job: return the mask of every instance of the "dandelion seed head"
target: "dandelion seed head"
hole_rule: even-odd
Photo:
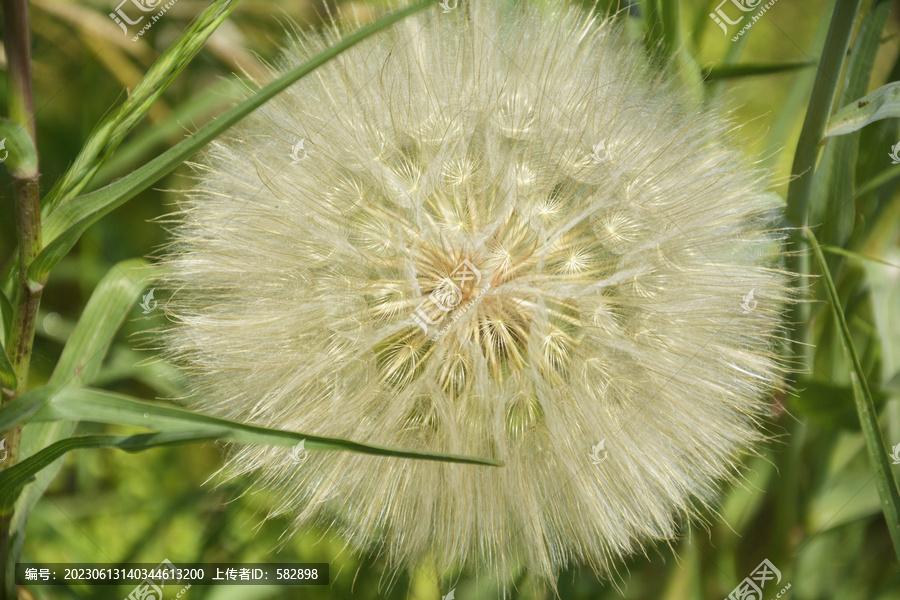
[[[270,515],[289,515],[297,532],[314,523],[333,528],[352,548],[381,551],[397,567],[431,563],[441,571],[455,565],[489,569],[508,582],[523,568],[552,583],[560,570],[580,562],[608,574],[622,556],[678,534],[681,520],[716,498],[718,482],[733,476],[740,453],[763,438],[759,428],[784,371],[774,348],[789,295],[788,277],[777,268],[781,234],[770,227],[777,210],[761,175],[737,149],[733,125],[647,66],[646,58],[613,21],[598,21],[580,10],[472,1],[448,13],[421,13],[339,55],[253,114],[204,155],[195,189],[185,196],[166,258],[172,325],[165,333],[166,350],[191,375],[193,407],[216,415],[260,425],[363,442],[502,459],[502,468],[311,451],[300,468],[282,447],[242,446],[228,460],[228,474],[253,473],[279,500]],[[278,69],[285,70],[333,43],[338,33],[295,41]],[[305,160],[292,162],[290,151],[299,138],[308,141]],[[595,465],[588,456],[602,439],[607,457]],[[753,288],[758,306],[742,312],[741,299]]]

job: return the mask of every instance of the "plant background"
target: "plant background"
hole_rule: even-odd
[[[900,575],[854,407],[848,372],[827,311],[813,304],[816,367],[799,380],[796,393],[775,400],[783,410],[770,428],[776,436],[749,464],[743,485],[723,487],[722,503],[701,522],[687,525],[683,539],[657,545],[627,561],[613,582],[598,581],[589,570],[575,568],[559,576],[559,594],[566,600],[613,598],[674,600],[723,598],[766,557],[782,571],[781,585],[766,587],[765,600],[789,582],[788,598],[890,599],[900,597]],[[279,548],[288,520],[262,521],[269,500],[264,492],[245,493],[241,480],[215,487],[206,481],[221,464],[221,448],[213,442],[126,453],[111,449],[74,451],[31,515],[22,562],[217,562],[330,562],[332,585],[325,587],[193,587],[182,598],[211,600],[281,598],[437,599],[454,587],[458,600],[496,597],[490,582],[465,574],[436,582],[426,574],[401,575],[389,592],[382,559],[343,553],[340,541],[320,530],[299,534]],[[43,193],[61,176],[96,123],[138,83],[154,60],[207,4],[193,0],[180,0],[136,43],[108,18],[114,0],[32,0],[31,5],[35,106]],[[735,44],[730,39],[741,27],[732,25],[726,38],[708,15],[718,2],[684,0],[681,7],[683,49],[675,61],[690,82],[693,70],[721,69],[698,88],[698,95],[721,96],[743,126],[747,160],[760,160],[773,169],[773,190],[785,197],[793,158],[816,67],[722,78],[724,66],[735,63],[817,62],[835,0],[780,0]],[[95,188],[131,171],[221,112],[237,97],[229,78],[243,70],[259,74],[260,61],[276,56],[289,19],[303,28],[321,27],[326,4],[318,0],[244,1],[122,145],[90,187]],[[31,388],[46,382],[88,298],[102,276],[120,260],[147,255],[165,241],[162,227],[153,220],[171,210],[171,201],[191,183],[184,166],[91,227],[53,273],[42,299],[32,363]],[[839,291],[876,400],[888,447],[900,442],[900,270],[879,263],[832,256]],[[859,137],[858,156],[839,152],[832,166],[855,160],[856,209],[840,216],[857,224],[842,245],[857,251],[877,249],[878,257],[900,265],[896,225],[871,244],[872,224],[897,212],[899,175],[888,154],[900,137],[896,119],[869,125]],[[147,399],[178,396],[181,383],[176,372],[140,348],[134,335],[158,325],[162,310],[145,315],[137,305],[114,341],[95,386]],[[893,9],[883,30],[867,92],[898,78],[899,12]],[[11,178],[0,168],[0,258],[7,263],[15,245]],[[31,587],[35,598],[123,598],[127,587]],[[366,20],[372,5],[364,2],[327,2],[329,10]],[[523,581],[514,598],[550,598],[553,594]],[[132,433],[135,429],[81,423],[81,433]],[[636,36],[653,29],[637,15],[627,19]],[[819,236],[830,216],[821,212],[809,221]],[[0,113],[7,114],[5,77],[0,78]],[[886,173],[894,176],[874,189],[864,187]],[[812,293],[824,299],[820,281],[813,281]],[[824,177],[815,189],[820,196],[830,185]],[[837,109],[855,98],[842,98],[834,104]],[[859,21],[872,9],[866,0]]]

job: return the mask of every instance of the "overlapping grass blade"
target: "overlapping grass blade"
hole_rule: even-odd
[[[157,152],[168,147],[168,140],[180,140],[185,135],[185,125],[208,121],[213,111],[219,106],[226,107],[241,99],[245,94],[243,84],[236,76],[212,84],[194,96],[176,105],[172,113],[162,121],[144,129],[125,143],[106,161],[89,186],[84,190],[91,191],[104,185],[150,159]]]
[[[41,400],[48,399],[64,385],[88,385],[92,383],[116,334],[142,292],[152,271],[143,259],[131,259],[114,265],[95,288],[66,344],[47,385],[33,392]],[[14,563],[18,558],[18,550],[24,537],[25,525],[33,507],[53,480],[61,467],[62,459],[42,466],[43,470],[35,475],[33,484],[25,485],[24,493],[16,492],[17,502],[10,532],[15,543],[8,559]],[[31,423],[21,429],[20,457],[31,457],[43,449],[72,435],[75,429],[77,418],[66,421]],[[17,400],[6,409],[20,413],[24,419],[18,422],[27,422],[33,414],[27,406],[22,406]]]
[[[43,200],[42,211],[44,219],[58,206],[65,203],[85,187],[125,137],[145,115],[150,108],[198,53],[209,37],[232,12],[240,0],[214,0],[183,33],[158,59],[124,102],[96,126],[72,164]]]
[[[74,245],[89,226],[154,183],[223,132],[280,92],[321,65],[368,37],[407,16],[434,4],[433,0],[426,0],[401,9],[345,38],[337,44],[277,79],[199,130],[193,135],[127,176],[99,190],[75,198],[61,205],[47,217],[43,227],[44,248],[29,267],[29,277],[37,281],[43,281],[53,267]]]
[[[820,165],[815,174],[814,196],[825,200],[812,207],[811,219],[824,225],[820,234],[823,243],[844,246],[847,242],[853,229],[856,214],[853,189],[859,150],[859,134],[856,133],[826,140],[826,146]],[[866,15],[854,42],[846,70],[845,81],[840,97],[842,102],[863,94],[868,86],[876,54],[881,42],[881,33],[886,25],[891,4],[884,0],[878,0]]]

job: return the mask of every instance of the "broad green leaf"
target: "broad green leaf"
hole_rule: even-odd
[[[845,106],[835,113],[829,121],[825,134],[826,137],[843,135],[854,132],[873,122],[883,119],[900,117],[900,82],[892,82],[867,95]]]
[[[16,402],[22,405],[19,410],[9,414],[9,407],[0,410],[0,431],[24,422],[23,414],[31,413],[29,422],[84,421],[150,428],[162,432],[190,431],[198,433],[207,432],[214,434],[216,439],[245,444],[295,445],[304,440],[307,450],[343,450],[376,455],[497,466],[502,466],[502,462],[495,459],[449,454],[360,443],[336,438],[317,436],[241,423],[193,412],[171,405],[143,401],[123,395],[95,389],[67,386],[54,393],[42,392],[46,387],[24,395]]]
[[[744,77],[757,76],[762,76],[806,69],[815,66],[815,63],[807,61],[787,61],[778,63],[752,63],[730,64],[712,67],[704,71],[704,76],[706,81],[714,81]]]
[[[56,442],[15,465],[0,472],[0,515],[9,515],[11,509],[26,485],[35,479],[35,474],[59,459],[66,453],[73,450],[87,448],[116,448],[131,452],[135,452],[155,447],[209,440],[217,436],[210,430],[200,432],[183,431],[179,432],[141,434],[129,436],[93,435],[69,437]]]
[[[6,118],[0,118],[0,160],[15,178],[22,179],[32,179],[38,174],[38,163],[36,149],[28,132],[19,124]]]
[[[141,121],[150,108],[172,83],[201,49],[209,37],[233,11],[239,0],[214,0],[197,18],[161,55],[136,87],[130,93],[127,99],[96,126],[72,164],[43,200],[42,214],[44,218],[59,205],[66,202],[73,196],[80,193],[129,132]]]
[[[858,417],[865,437],[869,456],[887,524],[897,557],[900,558],[900,494],[887,456],[886,445],[879,425],[872,395],[854,346],[841,306],[839,296],[826,261],[817,240],[811,230],[803,228],[822,272],[832,312],[839,325],[840,341],[846,357],[851,366],[851,378]]]
[[[42,234],[45,247],[29,267],[29,277],[36,281],[44,281],[52,268],[74,245],[89,226],[157,181],[222,133],[267,101],[321,65],[373,34],[391,25],[404,17],[434,4],[433,0],[426,0],[397,11],[349,36],[304,64],[298,66],[258,91],[241,103],[198,130],[195,134],[125,177],[103,188],[64,203],[45,218]]]
[[[47,398],[57,389],[67,385],[88,385],[93,383],[109,347],[121,325],[140,296],[146,279],[153,274],[143,259],[130,259],[114,265],[97,285],[83,310],[78,322],[68,339],[47,385],[32,393]],[[42,449],[73,435],[77,419],[42,423],[32,422],[21,429],[20,458],[32,457]],[[23,539],[26,523],[32,508],[56,476],[63,462],[60,458],[36,475],[36,483],[25,486],[24,493],[15,495],[18,499],[11,529],[14,539]],[[19,560],[17,552],[13,551],[9,557],[11,561]],[[19,402],[14,402],[9,408],[15,407]]]

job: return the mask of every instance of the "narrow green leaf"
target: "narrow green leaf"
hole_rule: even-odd
[[[704,71],[705,80],[709,82],[744,77],[770,75],[801,70],[815,66],[815,63],[807,61],[787,61],[776,63],[751,63],[729,64],[712,67]]]
[[[819,154],[819,144],[832,108],[861,0],[841,0],[835,4],[815,80],[794,156],[791,169],[794,178],[789,183],[785,216],[792,225],[798,228],[806,227],[809,223],[810,207],[816,165]],[[790,305],[787,321],[799,324],[791,332],[791,353],[800,367],[812,368],[812,329],[808,326],[810,310],[809,303],[799,302]],[[796,273],[795,284],[799,286],[809,271],[809,258],[806,252],[798,251],[788,255],[786,267],[789,272]],[[779,552],[785,550],[786,534],[782,532]]]
[[[841,306],[839,296],[823,253],[813,232],[808,228],[803,229],[808,239],[821,270],[833,315],[839,324],[839,338],[846,357],[851,366],[851,380],[857,412],[866,443],[885,517],[897,557],[900,558],[900,494],[888,457],[887,448],[878,421],[874,403]]]
[[[87,385],[91,384],[116,333],[141,294],[148,278],[154,274],[143,259],[131,259],[119,263],[112,267],[93,292],[83,311],[75,328],[66,344],[48,383],[52,385]]]
[[[15,178],[22,179],[31,179],[38,175],[38,163],[36,150],[29,134],[20,124],[6,118],[0,118],[0,160]]]
[[[303,440],[309,450],[341,450],[376,455],[497,466],[502,466],[502,462],[495,459],[450,454],[361,443],[335,438],[310,435],[235,422],[186,410],[175,406],[138,400],[127,396],[94,389],[69,386],[47,394],[46,387],[30,392],[0,411],[0,430],[20,424],[24,421],[23,415],[31,413],[30,422],[71,421],[75,420],[150,428],[162,432],[190,431],[211,433],[219,440],[248,444],[295,445]],[[8,415],[8,411],[17,404],[21,404],[18,410]]]
[[[0,515],[8,516],[12,508],[25,486],[35,479],[35,475],[70,451],[85,448],[116,448],[130,452],[136,452],[155,447],[207,440],[216,437],[209,431],[197,432],[186,431],[182,432],[141,434],[129,436],[93,435],[71,437],[58,441],[15,465],[0,472]]]
[[[826,137],[842,135],[854,132],[873,122],[884,119],[900,117],[900,82],[892,82],[881,87],[875,91],[856,100],[838,110],[829,121],[825,133]]]
[[[152,271],[142,258],[122,261],[111,268],[95,288],[66,344],[47,385],[36,392],[42,397],[47,398],[64,385],[88,385],[93,383],[115,335],[142,292],[146,278],[152,275]],[[20,457],[30,457],[47,446],[69,437],[74,433],[77,418],[70,421],[44,422],[30,422],[21,430]],[[32,508],[55,477],[62,465],[62,459],[37,474],[36,484],[26,486],[24,492],[19,496],[12,529],[15,534],[23,527]],[[14,402],[9,408],[17,407],[18,402]]]
[[[824,245],[845,246],[853,230],[856,214],[854,199],[855,176],[858,160],[860,138],[858,133],[827,139],[827,145],[814,177],[814,197],[824,199],[812,206],[812,218],[823,225],[819,235]],[[845,81],[841,94],[842,102],[865,93],[870,80],[876,54],[881,44],[881,34],[887,22],[891,6],[887,0],[877,0],[866,15],[855,38],[846,69]],[[832,262],[832,266],[836,267],[838,263]]]
[[[787,217],[797,228],[808,225],[809,205],[812,187],[813,173],[819,153],[819,147],[834,101],[855,21],[861,4],[861,0],[845,0],[836,4],[826,40],[794,158],[791,172],[795,175],[788,188]]]
[[[208,122],[216,107],[226,108],[242,98],[245,92],[244,84],[236,76],[223,80],[217,81],[190,98],[177,104],[171,114],[161,122],[152,125],[140,131],[121,147],[106,161],[91,183],[85,190],[92,191],[129,172],[152,157],[157,151],[161,151],[170,145],[167,141],[172,139],[172,144],[183,139],[187,125]]]
[[[262,88],[247,99],[200,129],[193,135],[127,176],[99,190],[75,198],[61,205],[46,218],[42,232],[45,247],[29,267],[29,277],[36,281],[44,281],[52,268],[75,244],[84,231],[103,216],[120,206],[176,167],[226,130],[286,88],[321,65],[368,37],[407,16],[434,4],[433,0],[425,0],[397,11],[345,38],[340,42]]]
[[[762,162],[767,168],[775,170],[783,154],[782,149],[788,145],[788,140],[794,135],[796,125],[801,119],[806,110],[807,104],[816,75],[816,70],[801,70],[792,75],[790,89],[786,95],[778,99],[780,107],[770,128],[767,140],[767,150],[768,158]],[[829,17],[833,8],[829,6],[818,20],[814,35],[803,51],[808,55],[815,55],[823,45],[829,28]],[[833,4],[835,0],[830,0],[829,4]],[[742,38],[737,43],[741,43]]]
[[[839,247],[831,246],[822,246],[823,251],[835,254],[841,255],[861,261],[869,261],[900,269],[900,265],[894,264],[879,258],[865,255]]]
[[[43,200],[42,214],[44,218],[60,204],[66,202],[73,196],[80,193],[129,132],[141,121],[149,109],[173,82],[205,44],[206,40],[233,11],[239,0],[214,0],[162,54],[150,68],[125,101],[97,125],[71,165]]]
[[[874,177],[859,188],[856,192],[855,197],[859,198],[875,190],[899,177],[900,177],[900,160],[898,163],[881,171],[878,175]]]

